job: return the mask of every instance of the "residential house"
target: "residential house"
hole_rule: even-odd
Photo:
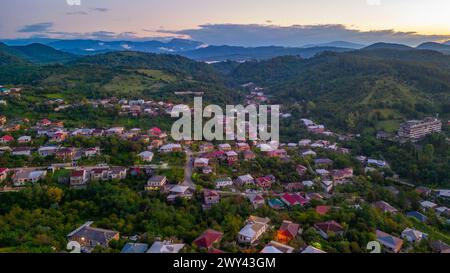
[[[319,215],[324,215],[328,214],[328,213],[331,209],[331,207],[330,206],[320,205],[315,208],[316,213],[321,214]]]
[[[120,240],[120,233],[112,230],[90,227],[94,223],[90,221],[84,224],[67,235],[69,241],[74,241],[78,242],[85,251],[89,252],[97,246],[99,246],[107,248],[112,240]]]
[[[309,180],[304,180],[306,181],[302,181],[301,184],[304,188],[312,188],[315,184],[313,181]]]
[[[226,152],[225,153],[225,154],[227,158],[227,160],[230,165],[236,163],[238,160],[238,154],[236,152],[232,151],[228,151]]]
[[[302,147],[306,147],[311,146],[309,145],[313,142],[309,139],[303,139],[299,141],[298,145]]]
[[[394,214],[398,213],[398,210],[392,206],[388,203],[384,201],[378,201],[373,204],[374,207],[380,210],[384,213],[390,213]]]
[[[308,192],[306,193],[305,194],[305,195],[308,201],[309,200],[315,200],[320,201],[324,199],[324,197],[320,194],[316,192]]]
[[[351,168],[343,168],[345,169],[332,170],[331,173],[331,177],[335,184],[341,184],[346,182],[347,180],[352,178],[353,176],[353,169]]]
[[[387,166],[387,163],[386,162],[382,160],[378,160],[369,158],[368,160],[367,158],[367,163],[369,166],[373,166],[381,168],[383,168]]]
[[[250,150],[247,150],[242,153],[244,161],[247,161],[254,160],[256,157],[255,153]]]
[[[85,150],[84,151],[84,156],[87,157],[92,157],[96,156],[100,154],[100,148],[98,147],[92,147],[94,148],[89,148]]]
[[[28,147],[14,147],[12,150],[12,155],[17,156],[27,156],[27,157],[31,156],[31,149]]]
[[[148,130],[148,134],[153,137],[158,137],[159,139],[159,135],[160,137],[163,133],[163,132],[160,128],[156,127],[154,127]]]
[[[89,180],[88,173],[86,170],[83,169],[79,170],[73,170],[70,176],[70,185],[73,187],[78,187],[86,185]]]
[[[51,156],[55,155],[59,148],[60,147],[52,146],[42,146],[44,147],[40,147],[38,150],[39,155],[43,157]]]
[[[426,216],[423,214],[417,211],[411,211],[411,212],[406,213],[407,217],[414,218],[423,223],[427,221],[428,220],[427,216]]]
[[[92,136],[95,137],[100,137],[104,136],[105,132],[105,130],[101,129],[94,129],[92,132]]]
[[[206,231],[193,241],[193,244],[197,246],[199,248],[207,249],[211,249],[215,244],[219,243],[223,236],[223,233],[221,232],[210,229],[206,230]]]
[[[176,200],[178,198],[183,198],[188,199],[192,198],[193,194],[193,190],[190,187],[181,185],[175,185],[169,188],[169,195],[167,196],[167,200],[170,202],[172,202]]]
[[[211,190],[205,189],[203,193],[204,199],[204,203],[203,207],[204,209],[208,209],[212,207],[211,206],[220,202],[220,196],[218,192],[214,190]]]
[[[213,173],[213,168],[209,166],[204,167],[202,169],[202,173],[205,174],[209,174]]]
[[[210,152],[214,150],[214,145],[210,143],[204,143],[200,145],[200,151],[204,153],[206,152]]]
[[[275,181],[275,177],[272,175],[269,175],[261,177],[255,179],[255,181],[256,185],[262,188],[266,189],[271,188],[273,182]]]
[[[68,135],[67,132],[61,131],[57,131],[59,132],[54,133],[49,141],[58,143],[62,142],[67,139]]]
[[[437,190],[438,196],[438,197],[448,199],[450,199],[450,190],[446,189],[439,189],[441,190]]]
[[[14,173],[13,178],[12,176],[13,185],[17,187],[23,186],[31,182],[31,183],[35,183],[38,181],[42,179],[47,175],[47,171],[36,170],[26,169],[20,169]]]
[[[307,246],[301,253],[310,254],[319,254],[326,253],[326,252],[315,247],[311,246]]]
[[[268,228],[268,224],[271,220],[267,218],[262,218],[254,216],[250,216],[245,226],[240,231],[238,235],[238,242],[244,244],[253,244],[266,232]]]
[[[3,132],[14,132],[18,131],[22,128],[20,124],[13,124],[8,126],[7,125],[4,129],[3,127]],[[0,140],[1,142],[1,138]]]
[[[316,168],[328,168],[332,166],[333,165],[333,161],[331,159],[327,158],[319,158],[314,160]]]
[[[0,149],[0,155],[4,154],[6,152],[10,152],[8,153],[12,152],[12,149],[8,146],[1,146]]]
[[[433,209],[437,207],[438,205],[430,201],[422,201],[420,204],[422,208],[426,210],[431,209]]]
[[[146,253],[149,247],[149,245],[144,243],[127,243],[122,249],[120,253],[131,254]]]
[[[14,137],[13,137],[9,135],[5,135],[1,137],[0,138],[0,143],[5,144],[7,144],[13,141],[14,141]]]
[[[31,136],[22,136],[20,137],[19,137],[17,141],[18,141],[18,143],[22,144],[31,142],[32,139]]]
[[[379,243],[384,247],[387,252],[396,253],[398,253],[401,249],[404,241],[399,238],[386,233],[379,230],[376,230],[376,238]]]
[[[121,180],[126,178],[127,174],[127,168],[123,167],[111,167],[108,173],[109,179],[114,180]]]
[[[423,239],[425,239],[429,236],[427,234],[417,230],[409,228],[407,228],[402,232],[401,236],[402,238],[411,243],[414,243],[419,242]]]
[[[105,181],[109,179],[109,168],[93,168],[90,172],[90,179],[93,181]]]
[[[270,243],[266,245],[260,253],[269,254],[274,254],[289,253],[293,253],[294,249],[293,247],[280,243],[275,241],[271,241]]]
[[[222,151],[226,152],[227,151],[231,151],[231,145],[227,143],[221,143],[223,144],[219,144],[218,147],[219,150]]]
[[[286,150],[282,149],[274,149],[276,150],[271,150],[266,152],[267,156],[273,158],[286,158],[288,155]]]
[[[250,174],[246,174],[246,175],[239,176],[236,181],[236,184],[240,186],[246,186],[254,184],[254,179]]]
[[[231,178],[229,177],[223,177],[225,178],[220,178],[215,181],[215,188],[218,189],[229,187],[233,185],[233,182]]]
[[[159,148],[163,145],[164,141],[160,139],[155,139],[151,141],[151,145],[150,145],[152,149],[155,148]]]
[[[123,127],[112,127],[114,128],[110,128],[106,130],[106,134],[109,135],[121,135],[125,132],[125,128]]]
[[[51,125],[51,121],[47,119],[44,119],[40,120],[38,123],[37,121],[37,126],[42,126],[44,127],[49,126]]]
[[[301,176],[304,176],[307,172],[308,171],[307,167],[306,167],[302,165],[298,165],[296,168],[297,173]]]
[[[76,154],[76,150],[74,148],[68,147],[67,148],[63,148],[59,149],[56,153],[56,157],[63,160],[72,160],[74,159]]]
[[[30,172],[28,178],[30,182],[35,183],[45,178],[47,174],[47,171],[45,170],[34,170]]]
[[[326,177],[329,176],[330,172],[328,170],[324,169],[316,169],[315,171],[318,175],[322,177]]]
[[[194,167],[196,168],[200,168],[207,167],[209,164],[209,159],[207,158],[195,158],[194,163]]]
[[[339,235],[342,236],[344,232],[344,230],[342,226],[338,223],[336,221],[332,220],[333,221],[329,221],[318,223],[317,222],[314,226],[322,237],[327,240],[331,234]]]
[[[276,210],[280,210],[285,208],[285,204],[280,199],[276,198],[273,198],[268,201],[268,203],[269,207]]]
[[[180,144],[176,143],[175,144],[171,143],[169,144],[167,144],[160,147],[159,151],[162,153],[180,152],[182,151],[182,146]]]
[[[449,217],[450,215],[450,208],[442,206],[441,207],[437,207],[435,210],[438,215],[445,217]]]
[[[327,193],[331,192],[333,188],[333,182],[329,180],[323,180],[322,182],[321,180],[321,185],[324,191]]]
[[[250,150],[250,147],[248,143],[237,143],[236,146],[238,151],[242,151],[241,152]]]
[[[265,200],[263,196],[259,194],[253,193],[249,194],[247,194],[247,196],[253,207],[256,209],[265,205]]]
[[[7,177],[9,170],[10,169],[4,168],[0,168],[0,182],[4,181]]]
[[[149,178],[145,187],[145,190],[150,191],[156,190],[160,190],[167,182],[167,178],[165,176],[161,176],[155,175]]]
[[[423,186],[418,186],[420,187],[416,187],[415,191],[420,195],[424,197],[429,197],[431,195],[432,191],[430,188]]]
[[[279,198],[289,207],[297,206],[298,205],[303,206],[308,203],[308,200],[297,193],[285,193]]]
[[[6,124],[7,120],[6,116],[2,115],[0,115],[0,125],[2,125]]]
[[[299,233],[300,229],[300,225],[294,223],[290,221],[284,220],[276,234],[276,239],[277,241],[285,244],[294,239]]]
[[[450,253],[450,246],[447,244],[439,240],[435,241],[431,241],[430,244],[429,244],[434,253]]]
[[[295,192],[300,191],[304,189],[304,185],[300,182],[292,182],[290,183],[284,184],[284,189],[289,192]]]
[[[152,246],[151,246],[147,252],[148,253],[170,253],[175,254],[173,253],[178,253],[183,249],[185,245],[183,244],[178,244],[174,243],[171,241],[155,241]]]
[[[153,160],[154,154],[154,153],[149,151],[145,151],[138,154],[138,156],[142,161],[147,162],[151,162]]]

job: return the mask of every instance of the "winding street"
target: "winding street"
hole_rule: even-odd
[[[184,180],[182,184],[182,185],[187,186],[192,189],[195,190],[195,185],[192,180],[192,179],[194,160],[192,151],[188,148],[186,146],[185,150],[186,156],[186,162],[184,170]]]

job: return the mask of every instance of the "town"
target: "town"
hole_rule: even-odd
[[[330,251],[366,251],[366,245],[371,241],[378,241],[385,252],[407,252],[425,248],[440,253],[448,253],[450,249],[444,238],[432,225],[450,224],[450,188],[430,188],[409,183],[400,177],[383,157],[375,158],[353,152],[351,142],[359,139],[357,134],[338,134],[309,118],[295,120],[296,126],[308,131],[308,138],[302,138],[294,142],[275,144],[261,140],[243,141],[233,140],[218,142],[184,140],[174,141],[169,133],[158,127],[146,128],[128,128],[121,126],[106,128],[66,128],[62,121],[46,119],[34,121],[17,117],[11,120],[2,114],[0,118],[1,126],[0,148],[1,162],[0,167],[1,195],[24,191],[39,184],[54,189],[61,187],[75,191],[83,191],[96,184],[132,183],[135,191],[144,198],[162,199],[170,206],[177,206],[182,199],[199,205],[202,213],[219,213],[219,207],[229,202],[246,204],[248,216],[241,224],[230,229],[216,224],[205,229],[197,237],[183,238],[158,234],[150,242],[144,235],[107,229],[89,218],[67,234],[67,242],[78,242],[82,252],[94,252],[112,247],[123,253],[174,253],[199,251],[213,253],[222,253],[227,251],[271,253],[324,253]],[[125,115],[131,118],[146,115],[150,118],[161,115],[168,116],[174,104],[141,99],[121,99],[111,98],[86,102],[93,107],[120,108],[118,115]],[[358,239],[365,244],[338,244],[339,239],[356,237],[353,226],[357,224],[344,216],[364,214],[368,210],[389,222],[382,227],[372,229],[367,239]],[[400,125],[396,140],[416,142],[430,134],[441,132],[442,122],[436,118],[427,118],[422,121],[409,121]],[[262,87],[249,83],[241,86],[248,91],[245,101],[246,106],[270,102]],[[56,100],[49,102],[55,111],[66,111],[79,106]],[[21,88],[10,88],[4,96],[20,92]],[[282,119],[292,120],[293,116],[288,113],[281,113]],[[121,242],[119,250],[113,241]],[[367,193],[369,183],[373,192]]]

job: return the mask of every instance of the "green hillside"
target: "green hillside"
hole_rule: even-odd
[[[310,114],[328,124],[338,128],[360,131],[366,128],[375,128],[390,131],[396,129],[396,125],[403,120],[409,118],[415,118],[438,113],[442,116],[448,116],[450,111],[450,57],[437,52],[417,50],[385,50],[377,49],[343,53],[326,53],[311,59],[305,60],[293,57],[284,57],[261,62],[246,63],[239,66],[230,73],[229,77],[235,79],[240,83],[252,81],[267,87],[269,92],[276,98],[290,98],[294,102],[300,103],[305,114]]]
[[[23,58],[33,63],[40,64],[61,63],[65,63],[73,60],[77,58],[75,55],[57,50],[51,47],[45,45],[39,44],[34,43],[29,45],[23,46],[15,46],[11,48],[20,53]]]
[[[65,64],[39,65],[23,65],[27,62],[12,55],[16,63],[0,67],[0,82],[7,84],[26,84],[34,88],[38,87],[48,94],[61,94],[65,97],[80,97],[98,98],[115,96],[126,97],[138,97],[143,96],[173,100],[193,100],[189,97],[178,97],[174,95],[174,91],[183,91],[188,90],[204,92],[206,100],[218,103],[222,103],[235,101],[239,93],[226,87],[224,79],[212,66],[194,61],[180,56],[172,55],[153,54],[136,52],[113,52],[73,60]]]

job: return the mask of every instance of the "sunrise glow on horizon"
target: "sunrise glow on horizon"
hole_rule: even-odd
[[[343,0],[339,1],[323,0],[310,1],[298,0],[229,0],[225,1],[213,0],[133,0],[129,1],[119,0],[19,0],[11,1],[1,1],[0,38],[5,39],[36,37],[65,38],[102,38],[101,35],[105,34],[115,38],[176,37],[198,39],[201,35],[194,35],[192,30],[197,30],[197,34],[206,25],[256,25],[267,28],[288,28],[294,26],[307,26],[340,25],[354,32],[390,31],[428,36],[435,41],[450,39],[450,0]],[[228,41],[224,39],[216,42]],[[359,42],[366,41],[362,38]]]

